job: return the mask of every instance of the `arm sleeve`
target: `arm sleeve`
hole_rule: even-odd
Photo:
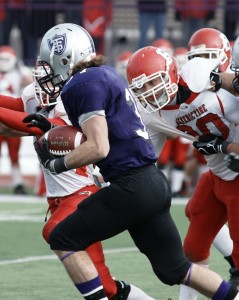
[[[43,135],[44,133],[43,131],[36,127],[27,127],[27,124],[22,122],[23,119],[30,114],[23,112],[16,111],[9,109],[0,107],[0,122],[7,126],[8,127],[15,130],[24,132],[25,133],[29,133],[29,135]],[[66,123],[60,118],[54,118],[52,119],[48,119],[52,124],[59,125],[65,125]]]
[[[23,112],[24,111],[24,107],[22,99],[20,98],[11,97],[11,96],[0,95],[0,107],[5,108],[7,108],[15,111],[19,111]]]

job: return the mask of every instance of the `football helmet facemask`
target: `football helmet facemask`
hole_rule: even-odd
[[[187,55],[189,60],[195,57],[199,56],[211,59],[212,58],[218,58],[220,61],[219,72],[225,72],[228,67],[230,63],[231,55],[231,50],[229,41],[225,35],[220,31],[213,28],[202,28],[195,32],[190,39],[188,45],[188,51]]]
[[[178,89],[178,82],[179,78],[177,61],[163,50],[155,47],[149,46],[140,49],[133,54],[129,60],[127,67],[127,77],[130,85],[129,87],[138,101],[145,110],[147,112],[153,112],[159,110],[172,101],[176,94]],[[147,91],[144,85],[147,86]]]
[[[232,82],[232,85],[236,92],[239,94],[239,36],[235,41],[234,45],[232,49],[232,57],[230,69],[234,72],[235,72],[235,77]]]
[[[50,97],[54,98],[56,93],[55,88],[61,91],[65,83],[70,76],[73,66],[77,63],[87,61],[95,56],[95,50],[94,43],[89,33],[82,27],[78,25],[70,23],[65,23],[54,26],[46,32],[42,39],[40,47],[39,62],[43,67],[47,65],[51,68],[45,69],[47,75],[38,80],[40,86]]]
[[[60,91],[59,87],[51,85],[51,82],[47,79],[49,79],[49,74],[52,74],[53,72],[50,66],[45,63],[41,62],[37,62],[36,66],[35,67],[32,71],[33,80],[35,97],[39,103],[41,107],[48,107],[52,105],[56,105],[57,103],[61,101],[60,95]],[[41,88],[45,86],[44,83],[45,77],[46,79],[46,84],[47,88]],[[47,91],[51,90],[51,97],[47,92],[46,94],[46,89]],[[41,83],[41,87],[39,83],[39,81]]]

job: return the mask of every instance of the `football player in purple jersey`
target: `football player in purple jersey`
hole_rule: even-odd
[[[155,167],[156,157],[153,146],[136,107],[133,97],[126,84],[113,68],[105,65],[104,57],[95,55],[93,43],[89,34],[81,27],[72,29],[68,24],[62,24],[54,27],[47,32],[42,40],[39,59],[43,67],[47,65],[52,69],[46,76],[38,81],[44,91],[52,97],[57,96],[60,92],[65,109],[73,125],[81,128],[87,138],[85,142],[64,157],[56,158],[49,153],[46,142],[42,147],[36,142],[36,150],[41,161],[50,172],[56,175],[68,170],[92,163],[96,164],[104,178],[110,185],[101,189],[81,203],[76,211],[57,225],[50,235],[49,242],[51,247],[62,261],[75,285],[85,299],[97,300],[107,299],[97,272],[85,249],[94,242],[107,239],[127,230],[131,236],[138,249],[147,256],[157,277],[165,284],[172,285],[183,283],[197,289],[206,296],[216,300],[226,300],[239,299],[237,290],[221,279],[219,275],[207,269],[191,263],[185,258],[182,248],[182,244],[179,234],[170,214],[171,193],[167,178]]]

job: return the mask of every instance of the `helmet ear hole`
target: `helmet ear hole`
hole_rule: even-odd
[[[65,66],[68,64],[69,60],[70,59],[64,58],[61,60],[62,65]]]

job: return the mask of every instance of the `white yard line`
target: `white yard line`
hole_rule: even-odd
[[[33,208],[16,209],[8,210],[0,210],[0,215],[7,215],[11,214],[9,215],[15,214],[26,215],[30,215],[41,214],[44,210],[44,208],[39,207],[35,207]],[[47,206],[46,207],[47,209]]]
[[[47,203],[46,201],[46,197],[39,197],[31,195],[22,196],[20,195],[0,195],[0,203],[43,203],[41,204]],[[172,200],[172,204],[178,205],[182,205],[188,202],[188,198],[173,198]]]
[[[45,215],[39,216],[24,215],[12,214],[0,214],[0,222],[10,222],[14,221],[27,222],[35,222],[44,223]]]
[[[46,198],[44,197],[39,197],[31,195],[0,195],[0,203],[42,203],[42,204],[46,203]]]
[[[43,223],[45,217],[44,212],[41,216],[41,208],[37,209],[38,208],[33,208],[29,209],[23,208],[25,209],[18,209],[14,211],[0,211],[0,222],[4,222],[8,221],[10,222],[14,221],[23,222],[27,221],[28,222],[38,222]],[[47,208],[47,204],[44,199],[44,198],[32,196],[26,196],[6,195],[0,195],[0,203],[22,203],[37,204],[42,203],[43,205],[46,204],[46,210]],[[173,198],[172,201],[172,205],[184,205],[188,202],[188,198]],[[34,213],[38,213],[38,215],[34,215]]]
[[[46,260],[55,260],[57,259],[56,255],[45,255],[41,256],[32,256],[21,258],[9,260],[0,260],[0,266],[10,265],[14,264],[18,264],[30,262]],[[125,248],[119,248],[103,250],[105,254],[117,253],[130,252],[135,252],[139,250],[135,247],[127,247]]]

